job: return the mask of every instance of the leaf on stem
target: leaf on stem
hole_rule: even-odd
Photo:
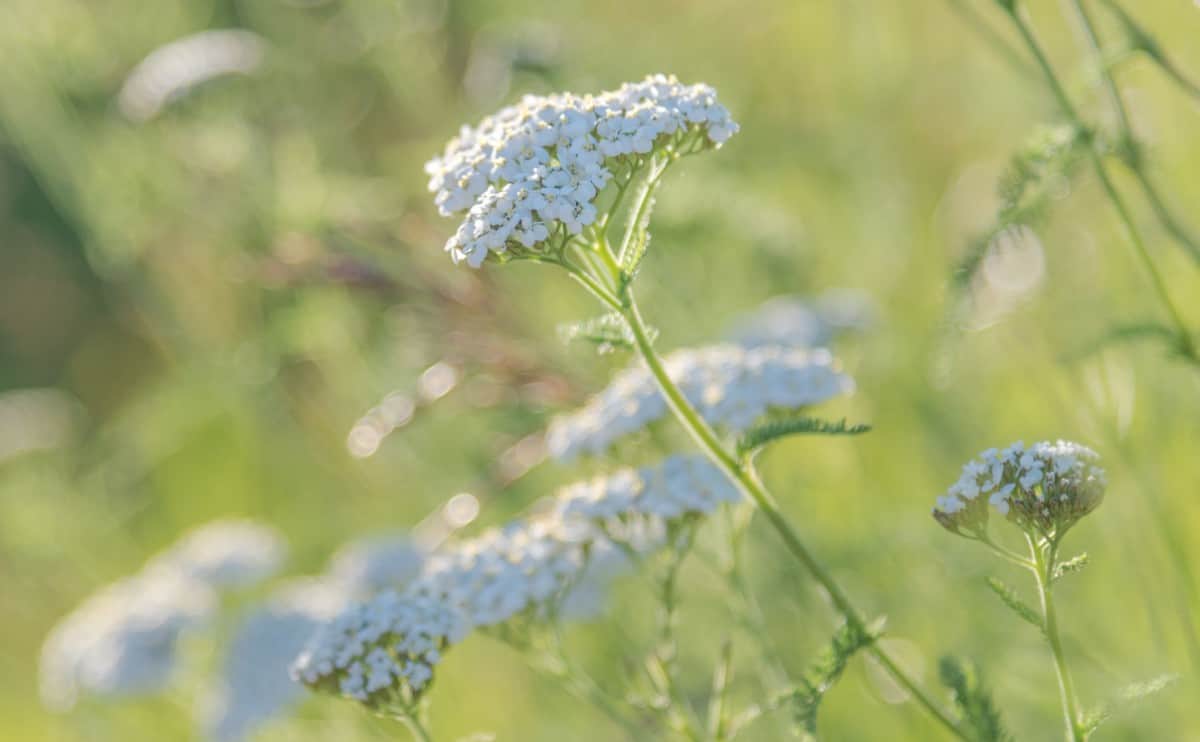
[[[1108,702],[1101,705],[1086,715],[1081,723],[1084,735],[1089,735],[1115,714],[1155,695],[1172,685],[1178,680],[1179,675],[1169,674],[1164,674],[1149,680],[1131,684],[1123,688]]]
[[[1053,572],[1052,580],[1056,581],[1066,575],[1081,571],[1086,567],[1089,562],[1089,555],[1085,552],[1056,565]]]
[[[795,732],[803,739],[815,739],[819,705],[824,696],[834,685],[855,653],[874,642],[878,634],[878,627],[865,627],[855,622],[847,622],[840,627],[833,637],[829,646],[825,648],[801,678],[793,695]]]
[[[1012,738],[1004,728],[999,712],[990,694],[974,664],[947,655],[939,661],[939,674],[942,684],[951,690],[953,703],[958,713],[962,729],[972,742],[1011,742]]]
[[[999,579],[994,577],[988,577],[985,584],[1000,598],[1002,602],[1021,618],[1037,628],[1044,633],[1044,625],[1039,613],[1023,601],[1017,594],[1015,590]]]
[[[635,340],[627,324],[620,314],[614,312],[579,322],[561,324],[558,328],[559,335],[565,343],[582,341],[594,345],[599,353],[604,354],[619,350],[630,350],[634,348]],[[648,332],[652,340],[657,336],[657,329],[648,328]]]
[[[838,421],[830,421],[818,418],[805,416],[786,416],[772,418],[752,427],[741,436],[737,445],[739,455],[745,455],[779,439],[794,435],[810,434],[825,435],[859,435],[870,431],[872,426],[864,424],[848,425],[844,418]]]
[[[1179,337],[1175,330],[1164,325],[1152,322],[1115,326],[1096,339],[1064,356],[1063,360],[1068,363],[1084,360],[1099,353],[1110,346],[1149,340],[1164,342],[1175,353],[1183,352],[1179,345]]]

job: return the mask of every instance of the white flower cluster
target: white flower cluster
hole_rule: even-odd
[[[770,345],[807,348],[826,347],[841,334],[865,329],[872,323],[874,314],[873,305],[863,293],[852,290],[835,290],[826,292],[814,300],[793,296],[779,296],[768,300],[755,310],[740,319],[729,334],[730,341],[745,347],[756,347]]]
[[[281,566],[287,554],[286,542],[274,528],[249,520],[215,520],[191,531],[174,545],[147,563],[150,569],[178,570],[188,578],[215,587],[243,587],[255,584],[275,574]]]
[[[548,607],[585,568],[588,547],[594,536],[586,524],[565,522],[554,513],[547,513],[490,530],[475,538],[461,542],[430,558],[423,573],[410,588],[412,592],[455,606],[477,627],[483,628],[500,624],[527,610],[539,611]]]
[[[120,580],[94,594],[54,629],[44,644],[40,667],[43,699],[48,706],[61,709],[73,705],[81,691],[101,695],[126,695],[156,692],[169,679],[176,662],[176,648],[182,632],[207,624],[217,604],[217,589],[250,585],[268,577],[278,569],[286,551],[284,540],[274,529],[245,520],[216,521],[193,530],[174,545],[148,561],[137,575]]]
[[[683,85],[673,76],[656,75],[598,95],[579,96],[568,93],[545,96],[528,96],[471,127],[466,127],[425,167],[439,212],[446,217],[466,210],[464,221],[445,246],[454,261],[479,267],[490,253],[501,254],[518,247],[533,248],[560,231],[576,236],[597,219],[595,199],[619,170],[633,169],[638,158],[672,142],[678,144],[690,137],[717,147],[735,133],[738,128],[709,85]]]
[[[694,454],[674,454],[656,466],[622,470],[617,473],[574,484],[562,489],[557,497],[558,511],[564,521],[582,520],[599,525],[607,533],[621,533],[624,523],[649,517],[659,521],[672,521],[691,515],[702,515],[712,513],[723,503],[737,502],[741,495],[716,466],[702,456]]]
[[[292,580],[277,588],[265,602],[253,610],[241,620],[227,648],[218,683],[204,703],[201,713],[206,738],[218,742],[242,742],[248,739],[264,724],[280,715],[301,699],[305,690],[289,678],[289,667],[321,625],[337,616],[349,602],[349,595],[343,587],[326,579]]]
[[[366,603],[357,604],[320,629],[292,666],[293,678],[311,687],[351,698],[373,707],[409,710],[433,678],[433,669],[444,649],[467,635],[469,625],[458,612],[444,602],[430,597],[386,591]]]
[[[344,585],[354,593],[370,594],[387,589],[402,589],[421,572],[427,551],[413,539],[411,533],[399,533],[373,536],[352,541],[339,549],[332,557],[329,570],[329,579],[338,584]]]
[[[676,351],[665,357],[665,368],[687,398],[711,425],[735,433],[746,429],[772,409],[794,409],[816,404],[853,391],[853,380],[841,371],[829,351],[771,346],[744,348],[729,344]],[[667,406],[648,369],[638,364],[619,373],[608,387],[576,412],[553,421],[546,435],[547,450],[559,460],[570,460],[582,453],[599,454],[626,435],[643,429],[668,414]]]
[[[128,696],[157,691],[169,680],[175,667],[178,642],[182,633],[207,621],[216,606],[215,594],[206,586],[189,580],[176,571],[149,570],[141,574],[113,583],[93,595],[54,628],[43,646],[40,664],[40,688],[43,701],[50,708],[64,710],[73,706],[82,692],[105,696]]]
[[[983,502],[1022,527],[1035,527],[1045,536],[1063,532],[1100,503],[1106,485],[1105,471],[1097,465],[1099,458],[1095,452],[1081,444],[1060,440],[1056,442],[1043,441],[1028,447],[1019,441],[1004,449],[989,449],[965,465],[960,477],[937,502],[934,517],[951,531],[980,529],[986,525],[987,509]]]

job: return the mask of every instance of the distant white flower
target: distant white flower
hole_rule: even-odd
[[[732,345],[718,345],[695,349],[678,350],[663,360],[669,375],[700,414],[713,426],[731,433],[742,432],[769,411],[776,409],[794,409],[819,403],[854,390],[853,380],[842,372],[828,351],[768,346],[747,349]],[[600,454],[621,437],[640,430],[667,415],[668,408],[649,371],[640,364],[620,372],[606,389],[589,401],[581,410],[553,421],[546,436],[548,451],[559,460],[570,460],[582,453]]]
[[[470,626],[458,612],[444,602],[430,597],[386,591],[366,603],[356,604],[319,629],[292,666],[292,678],[315,689],[356,700],[374,708],[410,711],[433,679],[433,668],[440,660],[442,651],[463,638]]]
[[[183,631],[203,625],[216,607],[215,595],[206,585],[191,580],[175,570],[148,570],[140,575],[121,580],[102,589],[89,598],[52,630],[43,647],[40,665],[41,697],[48,707],[60,710],[70,708],[81,694],[88,693],[100,696],[132,696],[159,692],[170,679],[176,666],[178,642]]]
[[[274,528],[249,520],[217,520],[196,528],[147,564],[149,569],[172,569],[182,571],[188,578],[216,587],[242,587],[255,584],[275,574],[282,565],[287,552],[286,542]]]
[[[420,573],[427,551],[413,540],[411,533],[404,532],[393,534],[368,537],[350,542],[340,548],[332,557],[329,572],[330,579],[348,587],[357,593],[367,595],[387,589],[401,590]]]
[[[938,498],[933,515],[942,525],[955,532],[982,532],[988,522],[986,504],[1024,529],[1046,536],[1059,535],[1101,503],[1106,485],[1105,472],[1098,465],[1099,457],[1094,451],[1077,443],[1062,440],[1055,442],[1042,441],[1027,447],[1020,441],[1002,450],[990,449],[965,465],[960,479],[949,488],[946,495]]]
[[[295,580],[276,589],[267,600],[242,619],[227,647],[216,685],[202,707],[201,716],[206,738],[218,742],[242,742],[251,738],[260,727],[290,710],[304,696],[304,688],[290,679],[290,666],[324,622],[333,619],[350,604],[349,595],[344,587],[330,580]]]
[[[453,544],[430,557],[421,576],[410,586],[409,591],[456,607],[477,628],[500,624],[524,612],[544,614],[585,569],[588,546],[598,537],[588,524],[564,521],[554,511],[489,530],[475,538]]]
[[[850,290],[827,291],[814,300],[793,296],[780,296],[770,299],[737,322],[728,336],[731,342],[747,347],[756,347],[769,345],[806,348],[826,347],[838,336],[845,332],[863,330],[873,322],[874,308],[864,293]]]
[[[738,128],[709,85],[684,85],[672,76],[657,75],[596,95],[578,96],[570,93],[524,97],[520,102],[482,120],[476,127],[464,127],[439,156],[425,166],[440,214],[447,216],[466,211],[464,220],[445,248],[454,261],[478,267],[489,257],[523,249],[535,249],[547,241],[577,235],[597,220],[596,197],[618,173],[628,176],[651,152],[668,147],[684,149],[721,146]]]

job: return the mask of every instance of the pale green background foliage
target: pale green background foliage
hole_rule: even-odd
[[[877,326],[838,348],[860,392],[824,412],[875,425],[866,437],[789,440],[765,455],[764,474],[792,519],[870,616],[886,611],[892,635],[910,640],[930,685],[942,651],[976,659],[1018,739],[1054,739],[1060,724],[1051,663],[1037,634],[1002,608],[983,582],[990,573],[1027,588],[1006,565],[938,528],[927,511],[967,458],[989,446],[1063,436],[1091,444],[1108,460],[1109,500],[1070,535],[1067,551],[1090,551],[1091,566],[1059,583],[1062,622],[1082,697],[1098,701],[1126,683],[1170,671],[1184,676],[1171,691],[1105,727],[1100,740],[1200,738],[1200,565],[1200,389],[1197,374],[1147,346],[1114,347],[1081,363],[1062,359],[1116,324],[1159,318],[1159,310],[1093,179],[1085,175],[1039,230],[1047,274],[1037,290],[1006,307],[955,312],[949,277],[972,235],[987,227],[999,205],[993,189],[1009,155],[1055,110],[1028,66],[1008,61],[943,0],[804,2],[437,2],[433,0],[104,0],[6,0],[0,25],[0,389],[58,386],[80,401],[72,435],[53,450],[0,459],[0,738],[16,740],[164,740],[190,737],[189,680],[162,699],[49,716],[36,703],[36,651],[52,623],[97,587],[130,572],[192,524],[234,513],[270,520],[294,542],[294,572],[316,572],[337,543],[369,530],[410,525],[464,487],[487,498],[481,521],[498,522],[580,472],[546,464],[507,488],[489,474],[495,455],[595,390],[623,360],[560,345],[554,326],[596,313],[591,301],[559,272],[528,265],[474,272],[450,266],[440,247],[454,225],[433,213],[420,165],[459,127],[527,91],[604,89],[658,70],[715,85],[743,129],[722,151],[681,162],[663,186],[639,296],[664,349],[719,337],[736,314],[777,293],[860,287],[879,304]],[[434,689],[433,727],[440,740],[486,729],[512,740],[611,740],[617,730],[529,670],[505,647],[478,637],[451,652]],[[251,28],[270,45],[260,74],[207,84],[142,126],[122,119],[114,99],[124,77],[153,48],[203,28]],[[1200,111],[1145,62],[1118,71],[1162,189],[1176,209],[1200,228]],[[754,532],[750,572],[784,661],[799,670],[831,634],[827,611],[765,527]],[[939,733],[914,708],[886,706],[859,658],[821,709],[829,739],[932,740]],[[361,461],[346,453],[345,434],[364,411],[441,358],[465,367],[464,383]],[[627,581],[601,622],[572,629],[570,643],[604,684],[619,685],[631,642],[651,632],[653,609],[643,586]],[[695,563],[685,572],[682,637],[688,691],[702,697],[730,619],[708,573]],[[386,739],[402,732],[336,700],[316,699],[266,740]],[[1184,69],[1200,76],[1200,9],[1183,0],[1130,3]],[[1200,273],[1165,237],[1120,173],[1185,314],[1200,326]],[[1037,3],[1032,18],[1076,94],[1092,82],[1056,3]],[[754,689],[751,645],[734,631],[740,703]],[[1011,33],[988,2],[966,0],[1002,38]],[[0,437],[16,440],[22,422],[6,419]],[[775,739],[779,729],[763,723],[748,738]],[[188,647],[198,662],[212,662],[212,646]],[[1084,110],[1105,121],[1094,95]]]

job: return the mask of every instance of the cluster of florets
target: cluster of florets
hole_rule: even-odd
[[[709,85],[683,85],[675,77],[653,75],[638,83],[627,83],[617,90],[583,97],[568,93],[545,96],[527,96],[518,103],[482,120],[475,128],[465,127],[426,168],[439,212],[446,217],[466,210],[465,219],[445,247],[454,261],[479,267],[489,255],[519,254],[523,250],[539,250],[551,239],[560,244],[597,221],[596,197],[614,177],[629,177],[651,153],[668,150],[681,153],[725,142],[738,128]]]
[[[348,543],[337,551],[330,560],[329,579],[356,592],[369,594],[389,588],[394,589],[405,586],[420,573],[428,551],[407,533],[395,533],[364,538]]]
[[[728,336],[730,341],[745,347],[780,346],[811,348],[828,346],[841,334],[866,329],[873,321],[875,309],[864,293],[854,290],[843,289],[828,291],[813,300],[796,296],[778,296],[770,299],[737,321]]]
[[[249,520],[219,520],[201,526],[188,533],[174,545],[150,561],[149,569],[180,570],[189,578],[215,587],[235,587],[253,585],[275,574],[281,566],[287,554],[286,542],[275,529]]]
[[[442,650],[466,636],[470,626],[459,613],[444,602],[430,597],[386,591],[368,602],[355,605],[321,628],[297,659],[292,669],[293,678],[312,688],[348,697],[376,709],[409,712],[433,678],[433,667],[440,659]]]
[[[55,627],[44,644],[40,666],[42,695],[46,705],[57,709],[71,706],[82,691],[102,696],[139,694],[158,690],[168,681],[176,665],[178,643],[185,631],[205,625],[218,605],[216,589],[247,586],[269,577],[279,568],[286,550],[283,538],[271,528],[247,521],[215,521],[192,531],[167,550],[149,560],[140,572],[101,589]]]
[[[747,348],[730,345],[721,345],[677,351],[667,356],[664,363],[670,377],[709,424],[731,433],[742,432],[768,412],[779,408],[791,410],[819,403],[854,390],[853,380],[841,371],[829,351],[770,346]],[[638,364],[616,375],[610,385],[578,411],[553,421],[546,436],[548,451],[558,459],[569,460],[581,453],[600,454],[622,437],[645,428],[666,416],[668,408],[648,369]]]
[[[648,519],[656,523],[669,523],[714,512],[721,504],[737,502],[740,498],[739,492],[715,466],[702,456],[677,454],[669,457],[657,466],[623,470],[566,487],[557,496],[557,507],[561,518],[566,521],[581,520],[595,524],[613,539],[626,540],[630,525],[639,526]],[[633,532],[640,533],[645,529],[638,528]]]
[[[1040,442],[1026,448],[1020,441],[1002,450],[990,449],[965,465],[961,477],[938,501],[932,515],[947,529],[960,534],[981,535],[985,532],[989,506],[1027,532],[1046,538],[1056,538],[1099,505],[1103,497],[1106,485],[1104,470],[1097,465],[1099,457],[1093,450],[1076,443],[1061,440],[1056,442]]]
[[[249,739],[258,727],[280,715],[302,697],[305,688],[289,678],[289,668],[321,626],[338,615],[350,601],[350,593],[344,585],[325,579],[301,579],[290,581],[276,588],[266,600],[241,619],[229,643],[217,682],[207,695],[200,711],[207,738],[219,742],[241,742]]]
[[[72,707],[82,692],[105,696],[122,696],[143,693],[159,688],[170,679],[176,664],[177,647],[183,632],[207,621],[215,609],[216,601],[212,591],[174,571],[152,570],[111,584],[93,595],[56,626],[44,644],[40,664],[41,695],[47,706],[60,710]]]

